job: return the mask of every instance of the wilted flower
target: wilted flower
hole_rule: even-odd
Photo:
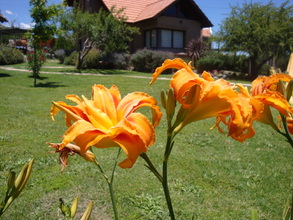
[[[51,146],[49,147],[55,148],[55,151],[52,151],[52,153],[59,153],[59,160],[62,165],[62,172],[64,169],[68,164],[68,157],[77,154],[82,157],[86,160],[90,162],[95,162],[95,158],[94,154],[90,151],[86,151],[85,153],[81,152],[80,148],[76,145],[68,143],[65,147],[61,147],[61,144],[51,143],[47,143]]]

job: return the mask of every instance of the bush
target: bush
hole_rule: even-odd
[[[223,61],[218,58],[210,57],[206,57],[201,59],[196,62],[197,71],[200,73],[204,71],[220,70],[221,68],[219,67],[223,66]]]
[[[121,54],[114,54],[113,67],[116,69],[122,69],[124,70],[129,69],[130,65],[130,60],[131,56],[129,54],[125,54],[119,53]]]
[[[85,56],[82,64],[82,69],[86,69],[99,68],[99,62],[101,57],[101,53],[96,49],[91,49],[93,50],[90,50],[88,54]]]
[[[63,64],[65,59],[65,51],[62,49],[58,49],[60,50],[56,50],[54,53],[55,57],[59,60],[60,64]]]
[[[64,64],[67,65],[76,65],[77,60],[78,52],[75,51],[73,52],[68,56],[67,55],[64,59]]]
[[[213,51],[209,51],[204,57],[197,61],[196,66],[198,70],[198,72],[202,72],[204,70],[208,71],[217,70],[228,70],[238,72],[243,72],[241,73],[247,72],[248,66],[248,61],[246,56],[244,55],[237,55],[226,53],[220,53]]]
[[[24,62],[24,58],[23,53],[19,50],[11,47],[5,46],[0,46],[0,65],[5,65],[16,64]]]
[[[144,72],[152,72],[157,68],[155,67],[161,66],[165,59],[173,59],[174,57],[173,53],[160,51],[155,51],[144,49],[143,50],[139,50],[134,54],[131,57],[131,61],[130,59],[131,65],[132,65],[134,70]]]

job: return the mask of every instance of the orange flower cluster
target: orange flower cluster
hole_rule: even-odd
[[[171,79],[170,86],[174,91],[174,99],[181,103],[181,108],[178,113],[173,128],[173,132],[178,133],[183,127],[192,122],[213,117],[217,118],[215,126],[222,132],[224,131],[219,127],[221,123],[225,124],[228,128],[228,135],[241,142],[248,138],[254,137],[255,131],[253,127],[253,122],[257,120],[264,123],[270,124],[273,128],[277,129],[273,120],[269,107],[273,107],[286,117],[288,122],[293,121],[291,117],[293,111],[291,107],[283,94],[277,90],[277,85],[281,79],[287,82],[292,79],[289,75],[283,74],[276,74],[269,77],[261,77],[257,79],[252,83],[251,94],[249,93],[247,88],[242,85],[232,85],[224,79],[214,80],[208,72],[203,72],[202,77],[194,72],[190,64],[185,63],[182,59],[177,58],[173,60],[167,60],[159,67],[155,71],[152,76],[152,80],[150,84],[154,83],[160,74],[165,70],[170,68],[174,68],[178,70]]]

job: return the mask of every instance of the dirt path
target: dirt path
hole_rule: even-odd
[[[40,71],[40,73],[50,74],[54,74],[75,75],[84,75],[101,76],[114,76],[112,75],[107,74],[91,73],[77,73],[58,72],[54,72]],[[0,69],[3,69],[11,71],[29,72],[32,72],[26,69],[19,69],[11,67],[1,67],[0,65]],[[152,77],[143,76],[125,75],[120,75],[118,76],[126,77],[139,78],[152,79]],[[170,80],[170,78],[167,78],[161,77],[158,79],[165,80]],[[46,68],[67,68],[65,67],[43,67]]]
[[[95,73],[78,73],[58,72],[54,72],[40,71],[40,73],[49,74],[72,75],[84,75],[101,76],[114,76],[112,75],[103,74]],[[11,67],[6,67],[0,66],[0,69],[3,69],[11,71],[32,72],[26,69],[19,69]],[[125,75],[120,75],[118,76],[126,77],[135,78],[152,79],[152,77],[143,76]],[[170,78],[161,77],[157,79],[160,80],[170,80]],[[62,69],[63,68],[68,68],[66,67],[55,67],[51,66],[49,67],[43,67],[46,68],[58,68]],[[241,85],[247,86],[251,86],[251,84],[243,84]],[[232,82],[230,82],[233,84],[236,84]]]

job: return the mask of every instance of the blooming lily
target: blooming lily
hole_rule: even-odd
[[[229,127],[229,136],[241,142],[248,138],[252,137],[255,133],[251,125],[253,107],[250,103],[249,99],[236,91],[230,84],[228,81],[222,79],[216,80],[207,72],[204,72],[201,77],[198,74],[194,73],[190,64],[186,64],[182,59],[177,58],[173,60],[166,60],[162,65],[156,69],[152,76],[152,80],[150,84],[154,83],[160,74],[165,70],[169,68],[179,69],[173,76],[170,83],[170,87],[174,90],[175,99],[181,104],[181,108],[178,113],[173,128],[175,133],[177,133],[186,125],[192,122],[208,118],[215,117],[219,118],[215,126],[219,127],[219,122],[223,122]],[[225,120],[229,117],[228,121]]]
[[[289,82],[293,79],[290,75],[278,73],[279,74],[275,74],[268,76],[263,76],[259,77],[252,82],[251,93],[251,98],[259,101],[265,106],[260,118],[257,121],[270,125],[276,130],[279,130],[278,126],[274,122],[270,108],[271,107],[276,109],[283,115],[287,118],[287,123],[290,133],[293,133],[293,129],[291,129],[293,120],[291,116],[293,112],[292,108],[286,99],[290,99],[290,97],[284,97],[287,95],[280,87],[280,81]]]
[[[76,106],[72,106],[60,101],[58,102],[53,102],[50,113],[53,120],[55,115],[61,110],[66,114],[66,122],[68,129],[63,136],[63,140],[60,146],[60,150],[72,141],[80,147],[82,155],[92,146],[99,148],[120,147],[125,151],[127,158],[117,165],[123,168],[131,168],[141,153],[146,152],[148,147],[154,143],[155,139],[155,132],[154,128],[158,125],[162,114],[157,104],[156,99],[145,93],[139,92],[134,92],[127,95],[122,99],[119,91],[117,87],[113,85],[109,90],[102,85],[94,85],[92,88],[92,97],[90,101],[82,95],[82,99],[75,95],[67,95],[66,98],[76,103]],[[135,111],[144,106],[152,108],[152,123],[142,114]]]

